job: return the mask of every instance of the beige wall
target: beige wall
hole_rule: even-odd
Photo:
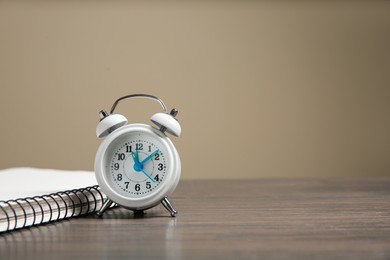
[[[160,96],[170,107],[177,106],[183,130],[182,138],[174,139],[182,158],[184,178],[294,177],[315,176],[363,176],[390,175],[390,1],[347,4],[291,3],[258,3],[254,1],[163,1],[84,1],[0,1],[0,113],[1,117],[0,142],[0,168],[20,166],[92,170],[94,157],[99,141],[94,135],[100,109],[109,109],[115,99],[125,94],[143,92]],[[158,105],[148,101],[135,101],[120,106],[118,110],[126,115],[131,122],[148,122],[148,118],[159,109]]]

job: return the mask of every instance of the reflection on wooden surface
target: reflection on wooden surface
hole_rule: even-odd
[[[72,257],[96,257],[100,258],[121,257],[125,256],[123,250],[127,252],[135,252],[141,248],[148,251],[148,246],[150,246],[150,256],[158,256],[156,249],[159,249],[158,254],[163,252],[168,259],[174,256],[172,252],[179,248],[180,243],[170,243],[173,239],[180,242],[179,235],[175,233],[175,228],[176,218],[170,217],[161,207],[158,211],[154,210],[150,210],[143,217],[135,216],[132,211],[117,208],[107,211],[102,218],[98,218],[95,214],[83,217],[51,223],[22,230],[7,233],[0,236],[0,259],[22,259],[29,255],[29,258],[39,258],[43,256],[48,259],[54,259],[60,256],[65,258]],[[159,241],[157,248],[151,245],[151,241]]]
[[[118,259],[129,257],[140,259],[254,259],[262,258],[271,259],[388,259],[390,255],[390,179],[376,179],[344,180],[271,180],[219,181],[185,181],[180,184],[178,190],[172,198],[172,202],[179,212],[178,218],[172,218],[162,205],[147,211],[143,217],[134,216],[133,212],[119,208],[110,210],[101,218],[91,215],[44,225],[0,235],[0,259],[43,259],[79,258]]]

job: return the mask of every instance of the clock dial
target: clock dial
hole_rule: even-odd
[[[106,165],[106,171],[108,179],[112,187],[124,196],[138,198],[148,196],[158,189],[165,180],[168,168],[167,148],[160,142],[150,134],[136,131],[127,133],[120,136],[111,144],[108,150]]]

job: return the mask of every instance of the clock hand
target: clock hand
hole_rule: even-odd
[[[142,165],[149,160],[156,154],[159,152],[159,149],[158,149],[155,151],[147,157],[141,162],[140,162]]]
[[[155,180],[150,177],[152,176],[148,175],[142,168],[142,171],[144,174],[145,175],[154,183],[155,183]]]
[[[135,152],[137,153],[131,152],[132,157],[134,161],[134,167],[133,165],[134,170],[138,172],[142,170],[143,166],[139,161],[138,156],[138,150]]]
[[[155,180],[143,170],[143,164],[139,162],[138,155],[138,151],[137,149],[135,154],[134,152],[131,153],[133,160],[134,158],[134,169],[137,173],[138,172],[142,171],[144,175],[146,175],[154,184],[155,182]]]
[[[137,149],[135,154],[136,156],[136,160],[138,164],[140,163],[139,160],[139,154]]]
[[[139,163],[136,155],[134,152],[131,152],[131,154],[135,164]]]

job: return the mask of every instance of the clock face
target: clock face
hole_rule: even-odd
[[[119,136],[108,146],[105,158],[105,170],[106,178],[112,188],[121,195],[132,198],[141,198],[152,194],[159,189],[165,180],[170,169],[169,151],[165,144],[152,133],[140,131],[130,131]]]

